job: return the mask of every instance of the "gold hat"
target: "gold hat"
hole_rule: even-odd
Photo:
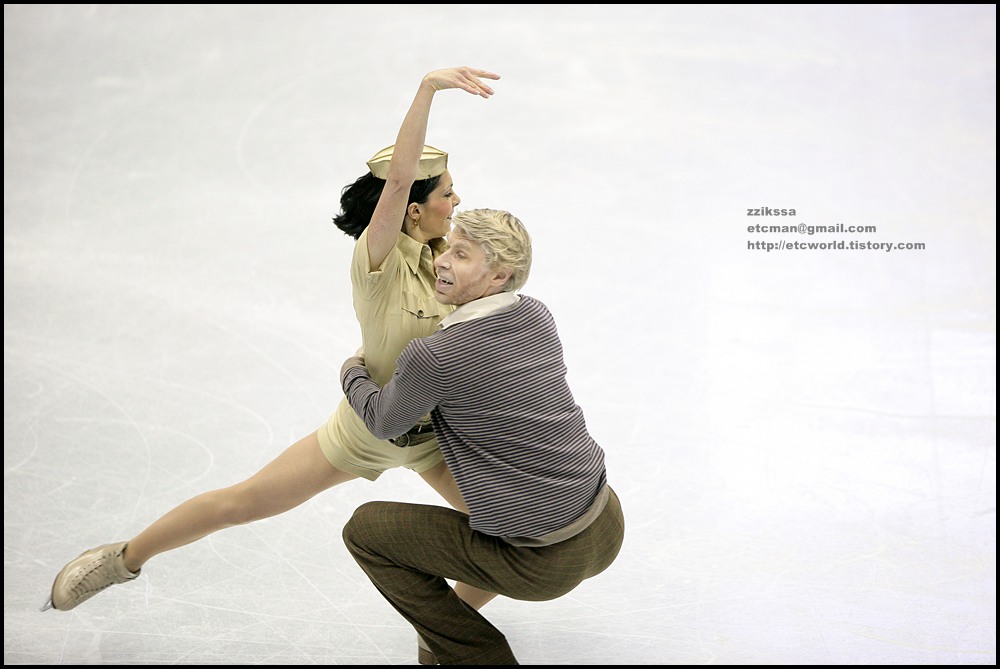
[[[417,179],[422,180],[439,176],[446,170],[448,154],[436,148],[425,145],[419,161]],[[395,144],[383,149],[375,154],[367,163],[370,170],[373,175],[383,180],[387,178],[389,165]]]

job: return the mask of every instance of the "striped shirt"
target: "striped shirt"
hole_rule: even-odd
[[[454,323],[424,338],[411,341],[398,359],[395,373],[382,389],[370,379],[364,366],[351,366],[341,378],[347,399],[375,436],[391,439],[405,432],[424,414],[431,413],[440,448],[470,511],[470,527],[497,537],[541,537],[565,527],[585,514],[606,484],[604,453],[588,432],[581,408],[576,404],[568,385],[562,347],[553,317],[543,302],[523,295],[511,308],[474,319]]]

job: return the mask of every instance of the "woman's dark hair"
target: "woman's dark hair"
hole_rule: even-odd
[[[353,183],[346,186],[342,189],[340,202],[341,212],[333,217],[333,223],[346,234],[357,240],[370,223],[378,201],[386,182],[367,172]],[[408,203],[423,204],[437,185],[440,177],[435,177],[415,181],[411,187],[408,198]]]

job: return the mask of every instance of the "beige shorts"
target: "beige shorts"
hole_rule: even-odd
[[[426,471],[443,460],[436,438],[412,447],[398,447],[386,440],[378,439],[372,435],[345,398],[324,426],[318,430],[319,443],[324,454],[333,466],[343,471],[374,481],[386,470],[398,467],[405,467],[419,473]]]

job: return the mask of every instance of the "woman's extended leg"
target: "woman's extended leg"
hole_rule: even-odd
[[[324,490],[358,477],[331,466],[321,450],[315,431],[292,445],[250,478],[229,487],[204,493],[188,500],[168,512],[128,542],[124,558],[125,566],[133,573],[155,555],[193,542],[219,530],[274,516],[298,506]]]
[[[42,609],[70,610],[112,585],[134,579],[142,566],[153,556],[190,543],[221,529],[273,516],[294,508],[326,489],[357,477],[332,466],[321,450],[315,431],[291,446],[249,479],[235,485],[196,496],[174,508],[129,541],[103,545],[85,552],[65,566],[55,578],[49,602]]]

